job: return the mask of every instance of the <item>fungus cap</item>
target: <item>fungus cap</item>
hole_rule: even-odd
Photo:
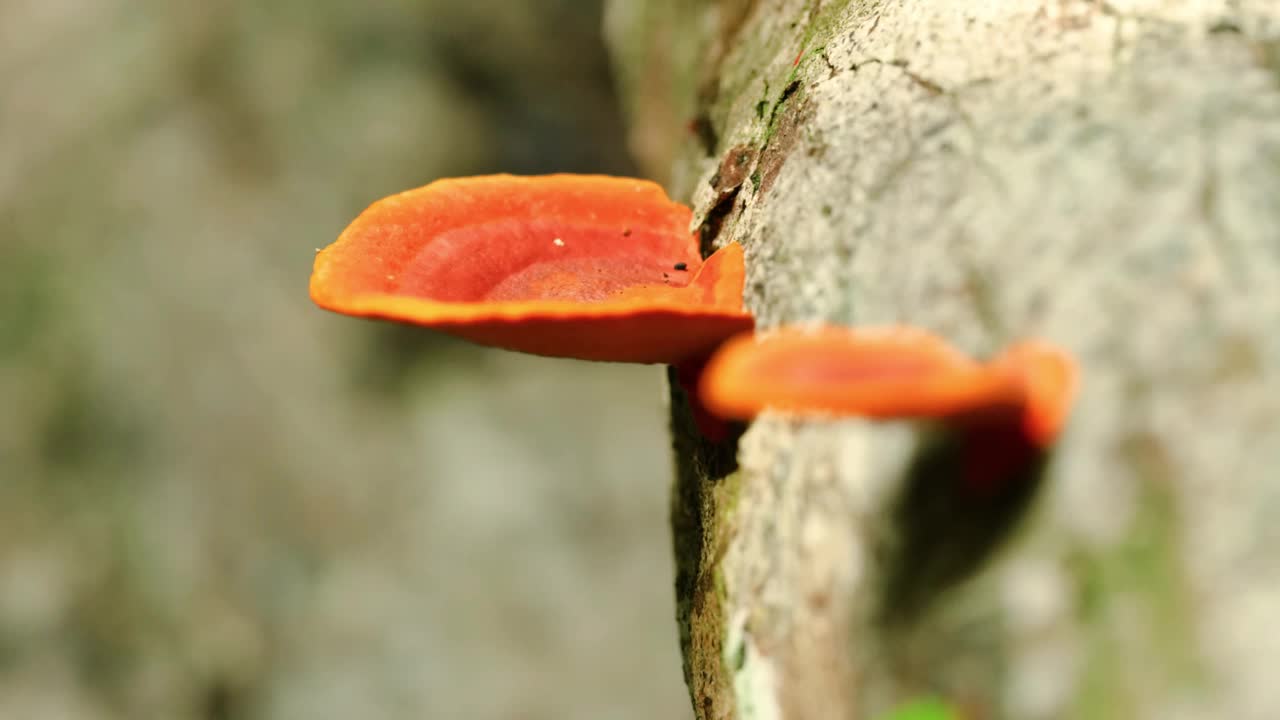
[[[1073,358],[1060,348],[1041,341],[1027,341],[1012,346],[991,362],[994,371],[1013,375],[1015,383],[1022,389],[1024,410],[1023,421],[1025,434],[1043,447],[1052,444],[1060,434],[1070,414],[1079,385],[1079,369]]]
[[[1075,382],[1075,367],[1064,353],[1042,342],[1016,346],[992,363],[980,364],[959,353],[933,334],[910,328],[791,328],[734,338],[713,355],[702,376],[699,393],[707,409],[721,417],[746,420],[767,409],[802,415],[853,416],[876,418],[962,418],[970,416],[1013,413],[1032,442],[1044,446],[1055,440],[1069,410]]]
[[[658,185],[644,180],[586,175],[511,176],[498,175],[442,180],[377,201],[348,226],[336,242],[318,253],[309,289],[318,306],[341,313],[420,324],[479,343],[541,355],[612,361],[673,363],[715,347],[723,339],[753,326],[752,317],[742,308],[743,260],[741,247],[731,243],[703,261],[690,226],[691,210],[670,200]]]

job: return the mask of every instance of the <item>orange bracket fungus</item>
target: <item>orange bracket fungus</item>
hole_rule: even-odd
[[[966,449],[961,459],[963,474],[973,484],[986,485],[1008,476],[1051,447],[1066,421],[1074,395],[1077,375],[1075,364],[1062,350],[1040,342],[1017,344],[987,364],[974,361],[927,332],[906,328],[856,329],[830,327],[815,329],[790,328],[759,335],[744,335],[727,342],[708,362],[698,387],[703,406],[722,418],[747,420],[769,407],[790,414],[905,419],[935,419],[958,431]]]
[[[644,180],[586,175],[511,176],[498,175],[442,180],[377,201],[316,257],[310,288],[313,300],[321,307],[346,314],[415,323],[482,344],[541,355],[603,361],[675,364],[707,353],[730,336],[753,327],[753,319],[742,306],[743,262],[742,247],[731,243],[704,260],[690,226],[691,209],[670,200],[658,185]]]
[[[721,417],[748,420],[767,408],[802,415],[852,415],[875,418],[976,419],[1004,415],[1017,421],[1018,428],[1035,446],[1050,446],[1064,423],[1075,388],[1075,365],[1062,351],[1043,343],[1018,344],[987,364],[975,362],[926,332],[909,328],[881,328],[859,329],[828,327],[816,329],[790,328],[758,335],[742,335],[727,342],[711,359],[702,376],[699,392],[706,407]]]

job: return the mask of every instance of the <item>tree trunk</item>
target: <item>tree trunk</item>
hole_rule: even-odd
[[[906,487],[904,469],[919,441],[915,428],[893,423],[758,420],[735,445],[708,446],[691,431],[679,390],[673,390],[678,476],[673,499],[678,611],[686,675],[698,718],[876,718],[915,698],[936,697],[974,718],[1280,718],[1280,439],[1280,6],[1270,0],[1228,2],[1043,0],[974,2],[771,0],[612,0],[606,25],[641,164],[694,207],[707,247],[736,240],[747,248],[746,301],[763,329],[785,323],[909,324],[933,329],[978,356],[1030,334],[1064,345],[1081,361],[1083,384],[1074,415],[1043,482],[994,498],[972,498],[946,488]]]

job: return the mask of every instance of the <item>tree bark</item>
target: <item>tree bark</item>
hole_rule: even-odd
[[[914,428],[892,423],[794,421],[765,416],[733,444],[709,446],[692,433],[679,389],[672,392],[678,474],[673,499],[678,611],[687,680],[698,718],[875,718],[916,697],[941,697],[970,718],[1280,718],[1280,560],[1280,278],[1280,7],[1273,2],[1031,0],[1017,2],[612,0],[606,23],[641,165],[694,207],[707,247],[737,240],[747,248],[746,301],[763,329],[785,323],[910,324],[933,329],[978,356],[1030,334],[1067,346],[1083,365],[1082,389],[1072,420],[1042,484],[994,501],[906,485],[904,468],[920,440]]]

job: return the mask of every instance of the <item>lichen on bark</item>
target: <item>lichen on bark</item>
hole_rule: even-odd
[[[758,421],[734,445],[712,448],[694,439],[675,392],[677,480],[673,503],[686,674],[699,718],[874,717],[915,696],[939,696],[979,718],[1273,717],[1280,712],[1280,691],[1267,670],[1280,662],[1280,636],[1262,630],[1280,621],[1280,564],[1271,559],[1280,507],[1280,275],[1280,8],[1269,2],[1039,2],[933,3],[909,0],[641,3],[613,0],[609,28],[632,117],[665,141],[639,146],[646,166],[693,206],[709,246],[737,240],[748,249],[747,303],[765,329],[782,323],[911,324],[933,329],[980,356],[1028,334],[1046,337],[1072,350],[1085,376],[1076,412],[1042,485],[990,504],[905,485],[906,467],[922,441],[915,428],[892,424]],[[647,114],[643,87],[667,89],[665,115]],[[671,41],[679,42],[666,64],[649,62]]]

